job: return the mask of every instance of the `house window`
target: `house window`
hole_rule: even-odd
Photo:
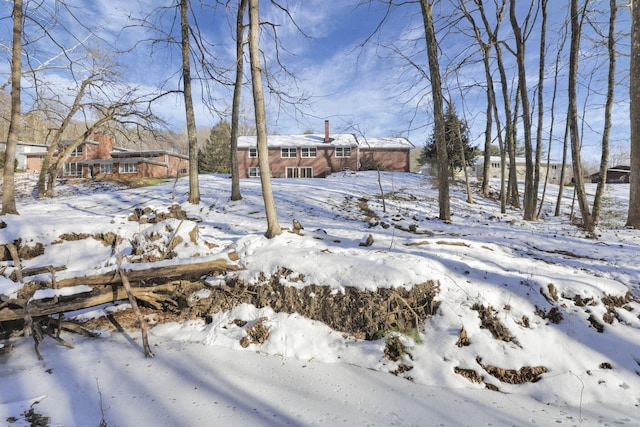
[[[301,148],[301,157],[304,158],[315,158],[317,155],[317,149],[314,147],[310,148]]]
[[[351,148],[349,147],[336,147],[336,149],[335,153],[336,157],[351,157]]]
[[[78,163],[64,163],[64,175],[67,176],[81,176],[82,174],[82,166]]]
[[[491,163],[491,168],[495,169],[499,169],[500,167],[500,163]]]
[[[260,176],[260,168],[258,167],[250,167],[248,171],[248,176],[251,178],[256,178]]]
[[[286,178],[313,178],[313,168],[309,167],[286,167]]]
[[[100,174],[112,174],[113,172],[113,164],[100,164]]]
[[[282,148],[281,151],[281,158],[296,158],[297,156],[297,149],[295,148]]]
[[[250,158],[254,158],[258,157],[258,155],[257,148],[249,148],[248,157]]]
[[[138,167],[137,163],[131,162],[127,162],[129,163],[121,163],[120,166],[120,172],[123,173],[135,173],[138,171]]]
[[[74,150],[70,153],[70,157],[81,157],[83,152],[83,144],[81,144],[74,148]]]

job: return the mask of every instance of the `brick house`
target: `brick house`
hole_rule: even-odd
[[[329,134],[329,122],[325,121],[325,135],[317,134],[291,135],[268,135],[269,161],[272,178],[310,178],[325,177],[337,172],[378,169],[388,171],[397,171],[408,172],[410,165],[410,150],[415,146],[405,138],[359,138],[352,134]],[[256,177],[260,174],[257,151],[257,136],[240,136],[238,140],[238,158],[239,174],[241,178]]]
[[[114,141],[111,136],[102,134],[94,134],[77,147],[65,161],[59,178],[102,178],[106,179],[113,178],[127,179],[152,177],[157,178],[173,177],[186,174],[188,170],[189,160],[187,156],[162,150],[146,150],[140,151],[130,150],[114,147]],[[35,156],[27,155],[27,171],[41,170],[42,165],[42,154]],[[71,140],[65,143],[70,144]]]

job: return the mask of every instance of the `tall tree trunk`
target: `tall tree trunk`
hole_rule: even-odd
[[[185,105],[189,159],[189,194],[188,203],[197,204],[200,202],[200,196],[198,172],[198,150],[197,131],[193,106],[191,82],[190,59],[190,30],[188,18],[189,4],[189,0],[180,0],[181,26],[182,63],[183,89],[183,93]]]
[[[511,118],[510,127],[508,132],[508,136],[506,140],[506,147],[509,158],[508,181],[508,186],[507,191],[509,200],[509,204],[515,208],[520,208],[518,181],[516,149],[517,141],[517,120],[520,100],[519,89],[517,89],[515,95],[513,115]]]
[[[609,140],[612,123],[612,114],[615,92],[616,52],[615,32],[616,20],[618,9],[617,4],[617,0],[610,0],[610,12],[607,44],[609,64],[608,71],[608,82],[604,116],[604,128],[602,138],[601,157],[599,175],[599,180],[594,198],[592,214],[595,226],[599,223],[602,200],[606,184],[606,180],[609,157]]]
[[[565,125],[565,130],[563,140],[562,164],[561,166],[562,168],[560,176],[560,181],[558,193],[555,210],[555,217],[560,216],[561,212],[561,204],[563,196],[565,176],[565,171],[567,163],[568,154],[569,134],[569,125],[568,121]],[[568,112],[567,115],[568,118]]]
[[[438,56],[438,48],[433,19],[432,4],[430,0],[420,0],[422,15],[423,18],[431,84],[434,113],[434,137],[437,154],[437,170],[439,197],[439,218],[444,221],[449,221],[451,216],[450,209],[450,201],[448,175],[449,162],[447,152],[445,129],[442,88]]]
[[[501,47],[498,41],[498,32],[499,26],[502,21],[506,0],[502,0],[494,3],[497,24],[495,30],[492,30],[484,8],[483,0],[474,0],[480,14],[485,30],[489,36],[490,44],[494,49],[496,56],[496,63],[500,77],[501,89],[505,112],[506,121],[504,130],[500,126],[500,118],[496,101],[495,90],[492,91],[494,102],[494,114],[500,151],[501,164],[500,177],[501,175],[500,192],[501,212],[506,213],[507,195],[511,194],[511,204],[519,208],[518,190],[515,173],[515,151],[511,147],[515,147],[511,106],[508,87],[508,81],[505,70]],[[509,171],[509,181],[507,186],[505,186],[507,170],[507,154],[510,158]],[[492,80],[490,72],[486,77]],[[514,192],[509,192],[512,187]],[[502,136],[504,132],[504,139]]]
[[[535,190],[534,207],[534,211],[538,208],[537,203],[537,197],[539,189],[541,177],[541,172],[540,168],[542,156],[543,142],[543,134],[542,134],[544,119],[544,90],[546,46],[547,5],[549,0],[542,0],[540,5],[542,18],[540,30],[539,61],[538,86],[537,90],[538,94],[537,101],[538,115],[537,119],[536,140],[535,160],[534,171],[534,181],[533,185]],[[541,198],[540,207],[541,209],[542,203],[546,189],[546,179],[543,191],[543,197]],[[540,209],[533,213],[535,220],[539,218]],[[547,159],[547,177],[549,169],[549,159]]]
[[[15,199],[15,166],[16,152],[18,140],[18,130],[20,125],[21,115],[21,83],[22,61],[23,5],[22,0],[14,0],[13,11],[13,37],[11,71],[11,108],[10,119],[5,152],[5,163],[3,176],[2,195],[2,210],[0,214],[18,214]]]
[[[540,217],[545,198],[548,181],[548,177],[550,173],[551,149],[552,148],[555,120],[555,108],[557,96],[561,53],[563,49],[559,46],[557,53],[555,64],[554,81],[551,101],[550,112],[551,116],[550,121],[547,154],[547,170],[542,195],[537,214],[538,218]],[[560,172],[558,199],[556,210],[556,216],[559,216],[559,208],[562,197],[561,197],[564,185],[565,174],[566,146],[565,147],[563,157],[562,168]],[[563,46],[567,37],[563,37],[561,46]]]
[[[588,202],[584,184],[584,179],[581,161],[581,149],[577,110],[577,91],[578,59],[580,43],[581,29],[581,22],[578,10],[578,0],[571,0],[571,42],[569,68],[568,95],[569,107],[568,118],[575,185],[577,199],[582,218],[584,229],[590,232],[594,231],[594,225]]]
[[[474,37],[479,45],[483,62],[487,87],[487,101],[484,150],[481,190],[482,195],[488,198],[489,190],[491,159],[491,150],[493,119],[493,114],[495,106],[495,90],[493,86],[493,78],[491,73],[490,56],[491,44],[495,42],[493,38],[493,34],[488,34],[488,41],[485,43],[482,38],[481,32],[473,17],[469,12],[466,6],[465,0],[459,0],[460,6],[466,18],[472,26],[474,33]],[[482,10],[482,4],[480,0],[479,10]]]
[[[630,72],[630,121],[631,143],[631,154],[630,195],[627,221],[627,225],[636,229],[640,229],[640,183],[640,77],[640,5],[638,5],[638,0],[633,0],[631,4],[632,14],[631,49]]]
[[[260,60],[259,41],[259,7],[258,0],[249,0],[249,45],[250,61],[257,136],[257,146],[261,183],[267,221],[267,230],[264,235],[268,238],[272,238],[282,233],[278,220],[275,202],[271,184],[271,175],[269,163],[269,152],[267,142],[267,136],[266,117]]]
[[[231,189],[231,200],[242,200],[239,181],[238,158],[237,146],[239,133],[239,121],[244,62],[244,29],[243,20],[247,4],[247,0],[239,0],[236,25],[236,73],[232,106],[231,129],[230,147],[231,169],[231,178],[232,182]]]
[[[515,14],[516,0],[510,0],[510,19],[514,34],[516,46],[516,57],[518,72],[518,85],[522,106],[522,112],[523,128],[525,151],[525,176],[524,199],[524,209],[523,220],[535,220],[535,216],[537,203],[537,189],[534,185],[534,174],[533,151],[531,132],[531,120],[529,99],[527,89],[527,82],[525,60],[525,43],[521,29],[518,24]]]
[[[490,65],[489,51],[490,47],[487,45],[482,48],[486,82],[487,82],[487,99],[486,122],[485,133],[484,152],[483,175],[483,179],[481,185],[481,192],[486,198],[489,194],[489,187],[491,160],[491,148],[493,121],[493,111],[495,104],[495,96],[491,72]]]
[[[502,54],[502,50],[499,43],[495,43],[494,48],[496,55],[496,62],[500,76],[502,96],[505,110],[504,149],[501,155],[501,167],[507,169],[506,157],[509,156],[508,179],[508,184],[505,192],[504,197],[509,200],[509,204],[517,208],[520,207],[517,183],[515,148],[515,128],[508,85],[508,79],[507,77]],[[500,172],[504,176],[506,171]]]

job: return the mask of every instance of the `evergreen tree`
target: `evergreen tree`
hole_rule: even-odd
[[[204,145],[200,150],[198,158],[198,167],[199,173],[230,173],[231,169],[231,162],[229,144],[230,146],[230,133],[231,127],[228,122],[221,121],[212,128],[209,136]]]
[[[445,136],[449,165],[449,169],[452,174],[463,169],[463,163],[461,149],[462,147],[464,151],[464,157],[466,166],[472,166],[475,162],[475,158],[478,154],[478,147],[470,146],[469,141],[469,129],[467,123],[459,118],[454,108],[449,106],[445,114]],[[435,163],[437,159],[436,146],[433,133],[428,142],[423,149],[418,160],[421,165],[427,163]]]

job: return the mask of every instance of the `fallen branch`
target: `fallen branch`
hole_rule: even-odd
[[[132,291],[132,289],[126,274],[122,268],[121,264],[121,260],[122,259],[118,258],[118,265],[120,277],[122,278],[122,282],[127,294],[129,301],[134,312],[136,317],[137,322],[141,330],[143,345],[144,350],[146,359],[154,357],[149,345],[148,338],[146,323],[139,310],[136,299]]]
[[[117,301],[127,299],[128,297],[126,290],[115,285],[107,285],[99,287],[95,287],[91,293],[87,294],[79,294],[68,300],[60,301],[53,303],[52,300],[31,300],[28,306],[32,317],[41,317],[93,307],[103,304]],[[162,285],[139,287],[132,287],[133,294],[137,299],[145,301],[153,301],[164,300],[169,301],[171,297],[162,297],[158,294],[172,294],[176,287],[174,283],[167,283]],[[26,301],[13,299],[8,301],[20,308],[4,308],[0,309],[0,322],[19,320],[25,318],[25,311]]]

